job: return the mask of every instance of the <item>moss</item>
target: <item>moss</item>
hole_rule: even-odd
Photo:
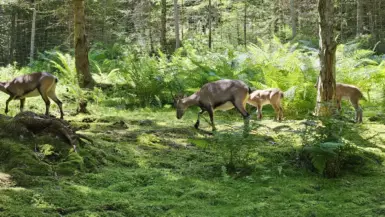
[[[63,161],[63,162],[58,163],[54,168],[57,173],[61,175],[72,175],[78,172],[84,171],[84,162],[83,157],[82,157],[76,152],[70,152],[68,156]]]
[[[94,140],[94,144],[80,144],[77,153],[72,152],[68,144],[59,142],[53,138],[48,136],[29,141],[14,139],[2,139],[0,146],[0,169],[11,175],[16,184],[0,190],[0,216],[274,216],[343,216],[350,212],[352,216],[380,216],[384,211],[382,206],[385,199],[382,189],[384,185],[382,159],[382,148],[376,137],[367,140],[360,130],[350,129],[345,136],[353,145],[360,144],[360,155],[347,155],[339,179],[326,179],[298,165],[297,154],[302,145],[300,135],[303,125],[298,121],[279,123],[266,120],[253,125],[252,134],[246,139],[241,137],[241,127],[233,129],[225,126],[242,126],[242,120],[219,112],[218,125],[222,127],[216,135],[209,135],[195,130],[190,126],[195,120],[196,114],[188,112],[183,122],[175,122],[175,112],[131,111],[115,111],[111,109],[112,113],[107,116],[89,117],[94,120],[106,120],[110,123],[89,123],[91,127],[83,132]],[[225,166],[229,150],[235,150],[239,153],[233,172],[230,176]],[[107,127],[122,120],[131,124],[127,129]],[[146,119],[152,119],[156,124],[147,125],[133,124]],[[374,135],[383,129],[379,126],[368,126],[364,124],[363,128],[370,127]],[[81,115],[76,117],[69,117],[75,122],[80,122],[84,119]],[[167,145],[174,141],[178,146]],[[35,154],[35,143],[38,150]]]

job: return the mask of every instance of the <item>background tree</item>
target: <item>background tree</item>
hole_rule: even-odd
[[[87,39],[85,31],[85,23],[84,4],[84,0],[73,0],[74,12],[74,35],[75,57],[76,71],[77,71],[79,87],[84,88],[89,88],[93,87],[94,83],[91,75],[89,70],[88,49]]]
[[[180,46],[179,28],[179,11],[178,0],[174,0],[174,14],[175,36],[175,49],[178,49]]]
[[[167,21],[167,1],[165,0],[161,0],[161,26],[160,41],[162,50],[165,51],[167,50],[166,46],[167,44],[167,40],[166,35],[167,31],[166,27]]]

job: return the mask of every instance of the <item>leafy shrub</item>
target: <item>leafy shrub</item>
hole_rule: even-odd
[[[344,130],[349,127],[347,122],[336,119],[326,118],[320,118],[321,122],[310,120],[304,121],[305,129],[302,138],[304,145],[301,153],[302,159],[306,164],[311,163],[312,167],[316,169],[318,172],[326,177],[331,178],[339,176],[348,156],[350,156],[358,154],[357,149],[345,140],[342,137]]]
[[[259,157],[257,149],[258,145],[256,143],[261,142],[256,137],[252,136],[244,137],[244,134],[240,132],[236,132],[232,131],[234,132],[216,133],[213,139],[213,148],[222,156],[226,169],[224,171],[230,174],[235,175],[241,175],[239,176],[249,175],[252,171],[251,165],[257,161]]]

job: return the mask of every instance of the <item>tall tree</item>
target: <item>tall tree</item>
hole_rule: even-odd
[[[31,34],[30,51],[30,63],[32,63],[34,59],[35,40],[36,24],[36,3],[37,2],[33,1],[32,16],[32,21]]]
[[[297,16],[295,3],[294,1],[296,0],[290,0],[290,8],[291,20],[292,34],[292,38],[295,38],[297,30],[296,22],[297,20]]]
[[[364,14],[363,7],[363,1],[361,0],[357,0],[357,23],[356,36],[360,36],[363,32],[363,12]]]
[[[315,114],[318,116],[326,116],[331,115],[334,105],[336,81],[335,80],[336,48],[337,44],[334,38],[334,0],[319,0],[318,4],[319,20],[319,41],[320,49],[319,53],[320,63],[320,73],[317,84],[318,85],[317,100],[317,104],[315,110]]]
[[[179,28],[179,13],[178,4],[178,0],[174,0],[174,14],[175,30],[175,49],[178,49],[180,46]]]
[[[247,44],[247,6],[248,8],[247,0],[245,0],[244,3],[244,20],[243,24],[244,36],[244,45],[246,48]]]
[[[212,12],[211,5],[212,7],[211,0],[209,0],[208,11],[208,25],[209,31],[208,46],[210,50],[212,47],[212,14],[211,14]]]
[[[84,0],[73,0],[74,14],[74,35],[75,57],[75,62],[78,79],[78,83],[81,88],[92,88],[94,84],[94,81],[89,70],[88,47],[86,34],[85,29],[85,21]]]
[[[167,5],[166,0],[162,0],[161,3],[161,27],[160,40],[161,48],[165,53],[166,49],[167,40],[166,37],[166,27]]]

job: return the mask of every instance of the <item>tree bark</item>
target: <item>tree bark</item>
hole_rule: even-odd
[[[244,31],[244,45],[246,48],[247,44],[247,1],[245,1],[244,4],[244,21],[243,25]]]
[[[362,35],[363,31],[363,4],[362,0],[357,0],[357,24],[356,35],[357,37],[361,35]]]
[[[13,64],[13,63],[15,60],[15,51],[17,35],[16,33],[17,31],[17,12],[15,8],[13,7],[12,6],[11,29],[10,39],[9,58],[9,63]]]
[[[180,43],[179,28],[179,13],[178,4],[178,0],[174,0],[174,13],[175,29],[175,50],[179,48],[180,47]]]
[[[296,0],[290,0],[290,6],[291,20],[292,34],[292,38],[293,40],[296,36],[297,32],[296,22],[297,18],[296,14],[297,16],[296,9],[294,1]]]
[[[86,34],[85,29],[85,15],[84,0],[73,0],[74,12],[74,35],[75,57],[75,62],[77,73],[78,79],[78,83],[81,88],[92,88],[94,85],[94,81],[91,74],[89,70],[88,47]]]
[[[181,7],[181,38],[182,42],[184,38],[184,23],[185,19],[184,14],[184,0],[182,0]]]
[[[320,60],[320,73],[317,84],[318,89],[317,98],[317,104],[315,110],[315,115],[320,116],[327,116],[331,115],[334,107],[335,91],[336,84],[335,79],[336,48],[337,45],[334,38],[334,31],[333,27],[334,21],[334,0],[319,0],[318,4],[319,20],[319,32],[320,40],[319,38],[320,48],[319,54]]]
[[[30,51],[30,63],[32,63],[34,59],[34,55],[35,41],[36,24],[36,2],[34,2],[33,5],[32,12],[33,10],[32,21],[31,34]]]
[[[166,19],[167,11],[166,0],[162,0],[161,3],[161,33],[160,37],[161,49],[164,53],[167,50],[166,47],[167,42],[166,37]]]
[[[210,50],[212,47],[212,21],[211,6],[211,0],[209,0],[208,11],[208,19],[209,37],[208,46]]]

